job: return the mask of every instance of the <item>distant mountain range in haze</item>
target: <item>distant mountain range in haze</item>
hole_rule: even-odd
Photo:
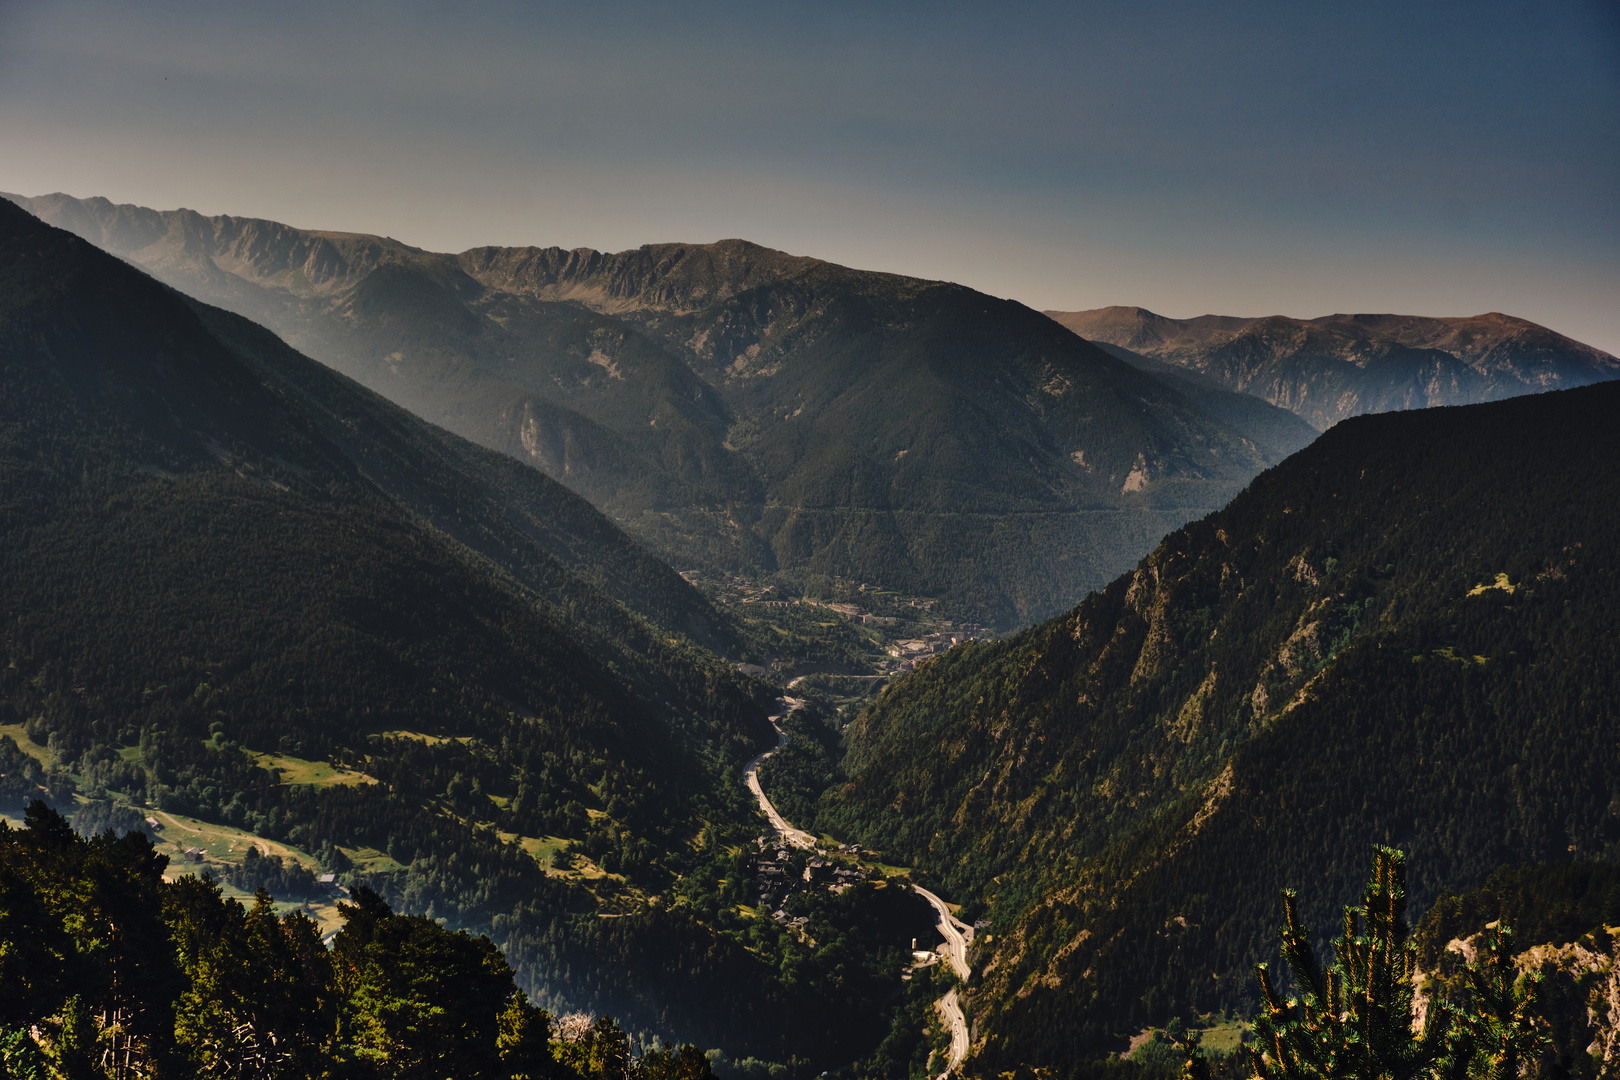
[[[258,219],[156,210],[58,194],[12,201],[134,263],[185,293],[258,321],[296,347],[430,421],[536,467],[579,493],[677,567],[732,572],[820,595],[861,584],[944,600],[958,612],[1008,629],[1060,611],[1125,568],[1169,529],[1220,506],[1252,478],[1346,415],[1476,401],[1615,378],[1620,360],[1531,323],[1497,314],[1462,319],[1380,316],[1167,319],[1135,307],[1041,314],[960,286],[845,268],[735,240],[706,245],[660,244],[612,255],[584,249],[484,247],[447,255],[364,234],[306,230]]]
[[[1307,320],[1284,317],[1242,318],[1208,315],[1192,319],[1169,319],[1138,307],[1117,306],[1084,311],[1050,311],[1046,314],[1083,337],[1148,371],[1186,371],[1206,378],[1221,387],[1254,395],[1292,411],[1321,430],[1351,415],[1426,407],[1478,403],[1548,390],[1577,387],[1620,377],[1620,359],[1525,320],[1494,312],[1476,316],[1439,318],[1384,314],[1334,315]]]
[[[456,255],[428,253],[383,237],[301,230],[269,221],[146,209],[56,195],[15,201],[196,297],[259,321],[292,344],[434,423],[532,464],[580,493],[675,564],[762,575],[815,591],[858,582],[948,600],[956,609],[1007,627],[1060,611],[1128,565],[1169,529],[1225,503],[1249,478],[1315,437],[1308,425],[1262,401],[1184,378],[1147,376],[1024,307],[954,285],[859,271],[731,240],[709,245],[656,245],[617,254],[533,248],[478,248]]]

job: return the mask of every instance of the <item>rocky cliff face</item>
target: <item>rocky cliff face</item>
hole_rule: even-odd
[[[619,253],[605,253],[587,249],[482,247],[461,253],[457,258],[463,270],[489,287],[546,300],[573,300],[597,310],[620,312],[658,310],[688,314],[755,289],[830,267],[817,259],[790,255],[737,239],[708,244],[657,244]]]
[[[1372,314],[1328,316],[1311,320],[1209,316],[1178,321],[1135,307],[1112,307],[1078,312],[1051,311],[1047,314],[1082,337],[1214,379],[1224,387],[1251,393],[1290,410],[1322,430],[1351,415],[1443,405],[1470,404],[1547,390],[1574,387],[1620,377],[1620,359],[1535,324],[1499,313],[1457,318]]]
[[[1613,1076],[1620,1067],[1620,936],[1620,927],[1600,927],[1572,942],[1539,944],[1515,953],[1514,965],[1521,978],[1533,979],[1545,1030],[1552,1042],[1544,1063],[1567,1075]],[[1486,946],[1483,932],[1451,940],[1432,971],[1419,971],[1414,979],[1419,991],[1414,1001],[1414,1017],[1422,1024],[1436,997],[1459,994],[1466,982],[1465,966],[1477,962]]]

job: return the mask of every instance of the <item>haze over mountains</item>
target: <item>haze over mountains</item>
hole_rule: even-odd
[[[1151,371],[1182,370],[1209,378],[1217,385],[1255,395],[1290,410],[1323,431],[1345,417],[1375,412],[1483,402],[1620,378],[1620,359],[1533,323],[1496,312],[1470,317],[1437,318],[1402,315],[1334,315],[1305,320],[1284,317],[1242,318],[1208,315],[1192,319],[1170,319],[1136,307],[1110,307],[1085,311],[1050,311],[1046,314],[1086,338]]]
[[[1108,579],[1175,524],[1219,506],[1258,471],[1308,442],[1313,432],[1284,412],[1213,387],[1148,377],[1021,306],[948,284],[857,271],[732,240],[709,245],[656,245],[614,255],[582,250],[479,248],[453,256],[424,252],[385,238],[300,230],[272,222],[150,210],[58,195],[15,201],[193,295],[264,323],[292,344],[437,424],[535,465],[586,497],[675,563],[770,576],[813,591],[856,582],[945,599],[958,610],[1006,627],[1057,611]]]

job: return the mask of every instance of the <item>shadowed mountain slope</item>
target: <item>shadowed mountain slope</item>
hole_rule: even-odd
[[[1272,956],[1277,889],[1298,885],[1309,925],[1331,931],[1359,887],[1370,842],[1396,843],[1410,851],[1412,897],[1419,910],[1442,889],[1475,886],[1502,864],[1620,854],[1620,711],[1620,574],[1619,382],[1489,404],[1351,419],[1254,481],[1229,507],[1173,534],[1136,568],[1068,613],[1004,642],[956,648],[889,688],[849,730],[845,783],[824,795],[815,824],[917,864],[971,913],[989,908],[993,935],[977,956],[969,995],[979,1072],[995,1073],[1021,1062],[1064,1070],[1122,1047],[1126,1036],[1177,1015],[1255,1005],[1251,965]]]
[[[705,653],[673,641],[588,579],[650,594],[649,613],[688,623],[713,614],[703,599],[574,496],[547,479],[432,428],[222,311],[197,311],[169,289],[8,206],[0,216],[6,263],[0,325],[4,345],[6,505],[11,715],[63,726],[63,744],[128,739],[148,724],[182,730],[224,718],[230,739],[265,750],[294,745],[312,753],[367,754],[367,738],[381,730],[507,725],[524,716],[568,718],[573,738],[603,737],[643,761],[629,772],[674,770],[662,783],[697,782],[713,752],[740,753],[763,735],[754,690]],[[694,711],[729,715],[730,733],[693,728]],[[283,671],[294,691],[266,693]],[[50,687],[83,682],[65,699]],[[461,690],[425,709],[442,687]]]
[[[1151,375],[1233,426],[1248,433],[1263,445],[1308,445],[1319,432],[1302,417],[1251,394],[1228,389],[1216,380],[1195,370],[1160,361],[1107,342],[1092,342],[1104,351],[1132,366]]]
[[[1252,394],[1291,410],[1322,430],[1346,417],[1365,413],[1483,402],[1554,389],[1581,386],[1620,377],[1620,360],[1528,321],[1494,312],[1472,317],[1439,318],[1395,315],[1333,315],[1310,320],[1208,316],[1185,320],[1169,319],[1135,307],[1111,307],[1079,312],[1049,311],[1048,315],[1084,338],[1208,377],[1224,387]]]
[[[656,245],[611,255],[587,250],[479,248],[455,256],[424,252],[385,238],[295,229],[272,222],[133,207],[57,195],[16,201],[193,295],[260,321],[300,349],[435,423],[534,465],[587,497],[622,526],[677,563],[775,576],[817,592],[851,580],[946,599],[959,610],[1005,626],[1053,612],[1104,581],[1181,520],[1221,504],[1257,471],[1309,441],[1311,432],[1144,375],[1023,307],[957,286],[852,270],[731,240],[709,245]]]

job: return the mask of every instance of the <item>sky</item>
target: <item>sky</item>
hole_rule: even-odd
[[[67,194],[386,235],[432,250],[523,244],[620,250],[648,243],[739,238],[848,265],[955,281],[1044,310],[1135,304],[1168,316],[1392,312],[1446,316],[1505,310],[1620,355],[1620,5],[1611,0],[1425,2],[1002,2],[497,3],[0,0],[0,191]]]

